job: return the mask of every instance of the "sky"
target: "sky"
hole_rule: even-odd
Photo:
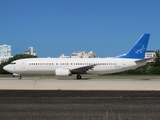
[[[0,45],[4,44],[11,45],[12,49],[12,56],[19,54],[23,54],[31,45],[37,52],[37,57],[58,57],[62,54],[69,56],[74,52],[81,51],[87,51],[85,52],[93,51],[97,57],[111,57],[123,54],[129,51],[134,44],[140,37],[143,33],[151,33],[150,39],[147,50],[156,50],[160,49],[160,5],[160,0],[0,0]]]

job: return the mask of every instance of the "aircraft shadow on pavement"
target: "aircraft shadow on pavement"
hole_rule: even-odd
[[[149,80],[153,80],[149,78],[139,78],[137,79],[133,79],[136,80],[142,80],[146,81]]]
[[[148,78],[143,78],[145,79],[140,79],[143,80],[152,80]]]
[[[84,78],[80,79],[72,78],[57,78],[57,80],[88,80],[93,78]]]

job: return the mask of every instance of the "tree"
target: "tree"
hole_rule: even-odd
[[[156,53],[156,57],[154,61],[154,67],[160,66],[160,50],[158,50],[154,53]]]
[[[154,53],[156,53],[156,58],[155,58],[150,70],[151,72],[151,74],[160,74],[160,50],[158,50]]]
[[[37,56],[30,55],[26,54],[18,54],[10,58],[6,61],[1,63],[0,66],[0,74],[8,74],[10,73],[4,70],[3,69],[4,66],[11,63],[12,61],[25,58],[37,58]]]
[[[133,70],[124,71],[124,72],[118,74],[130,74],[128,75],[133,74],[131,75],[136,74],[134,75],[139,74],[151,74],[156,75],[154,74],[158,75],[159,74],[160,76],[160,50],[158,50],[154,53],[156,53],[156,58],[152,61],[154,62],[148,62],[146,65]]]

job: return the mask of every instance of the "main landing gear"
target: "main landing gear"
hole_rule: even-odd
[[[81,79],[83,77],[81,75],[77,74],[77,79]]]
[[[22,76],[18,76],[19,81],[21,78],[22,80]]]

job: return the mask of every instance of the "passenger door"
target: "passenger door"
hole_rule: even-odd
[[[22,61],[21,68],[24,69],[26,68],[26,63]]]

